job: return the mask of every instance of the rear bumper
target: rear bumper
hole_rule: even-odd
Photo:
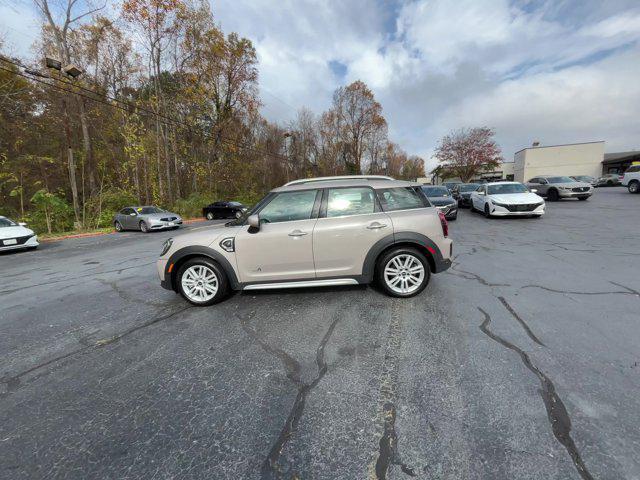
[[[434,268],[433,273],[440,273],[450,268],[452,263],[453,247],[453,240],[446,238],[439,242],[438,248],[434,251],[427,245],[427,250],[431,253],[434,263]]]

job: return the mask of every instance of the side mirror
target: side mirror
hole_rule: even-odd
[[[23,222],[19,222],[18,225],[22,227],[26,227],[27,225],[27,223]]]
[[[260,221],[258,213],[253,215],[250,215],[247,220],[250,227],[256,229],[260,230]]]

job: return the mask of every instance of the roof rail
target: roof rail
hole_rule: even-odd
[[[342,180],[396,180],[393,178],[388,176],[376,175],[349,175],[347,176],[339,176],[319,177],[303,179],[295,180],[287,183],[283,186],[288,186],[293,185],[309,183]]]

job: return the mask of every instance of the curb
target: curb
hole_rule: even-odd
[[[91,232],[75,234],[71,234],[57,237],[45,238],[37,240],[41,243],[60,241],[62,240],[78,238],[84,238],[95,237],[99,236],[112,235],[116,234],[115,230],[108,232]],[[207,220],[203,218],[197,218],[195,219],[189,219],[183,220],[183,224],[189,224],[202,222]]]

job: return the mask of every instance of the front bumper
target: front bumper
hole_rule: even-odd
[[[457,204],[454,204],[450,205],[436,206],[437,209],[443,213],[447,219],[454,218],[457,214],[458,208]]]
[[[562,198],[568,198],[587,197],[591,196],[593,193],[593,189],[588,189],[590,190],[580,192],[576,192],[569,190],[559,190],[559,197]]]
[[[12,240],[13,239],[8,239],[0,240],[0,251],[6,251],[23,249],[28,248],[35,248],[39,246],[39,242],[37,240],[37,235],[33,235],[25,239],[24,237],[15,239],[17,243],[15,244],[5,245],[4,242]]]
[[[162,287],[169,290],[172,290],[171,280],[170,275],[165,276],[166,268],[168,260],[167,258],[159,258],[156,263],[156,267],[157,271],[160,281]]]
[[[491,214],[495,216],[519,216],[542,215],[545,213],[545,205],[544,203],[534,209],[526,211],[511,211],[507,208],[502,206],[497,205],[493,205],[493,209]]]
[[[155,230],[172,229],[178,227],[179,227],[183,224],[182,219],[171,222],[167,222],[161,221],[151,222],[149,227],[151,230]]]

